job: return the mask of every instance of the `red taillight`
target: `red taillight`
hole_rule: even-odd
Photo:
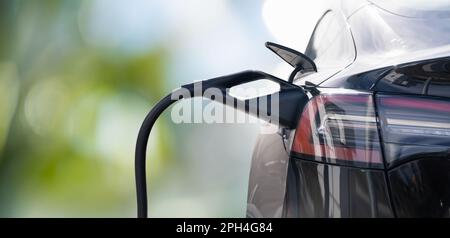
[[[441,98],[431,98],[416,96],[382,95],[378,95],[377,101],[382,137],[384,145],[386,158],[389,164],[412,158],[424,158],[432,156],[442,155],[446,156],[450,148],[450,100]]]
[[[371,94],[363,94],[327,94],[319,95],[311,99],[306,106],[301,116],[292,145],[292,154],[299,157],[324,162],[350,165],[364,167],[371,167],[382,168],[383,162],[378,133],[376,116]]]

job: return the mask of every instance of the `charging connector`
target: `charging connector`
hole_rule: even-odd
[[[139,131],[135,151],[135,174],[137,198],[137,204],[138,218],[145,218],[148,216],[146,172],[146,154],[149,137],[152,128],[158,117],[171,105],[182,98],[173,97],[173,95],[183,95],[182,91],[187,89],[190,93],[190,97],[199,96],[203,96],[204,91],[210,88],[216,88],[225,93],[225,100],[221,101],[216,99],[211,99],[223,103],[232,100],[234,108],[256,116],[263,120],[288,128],[295,128],[298,121],[298,116],[307,100],[307,97],[302,88],[271,75],[260,71],[245,71],[239,73],[215,78],[199,82],[203,86],[200,95],[195,95],[195,83],[185,85],[165,97],[155,105],[145,118]],[[261,79],[267,79],[275,82],[280,85],[280,91],[275,94],[268,95],[256,98],[241,101],[241,103],[237,103],[237,99],[233,97],[228,93],[228,89],[234,86]],[[279,110],[273,110],[266,105],[273,105],[271,100],[275,100]],[[266,96],[265,100],[261,99]],[[263,101],[267,103],[260,103]]]

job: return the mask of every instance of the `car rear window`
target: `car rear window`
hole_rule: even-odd
[[[399,93],[416,94],[446,97],[450,97],[450,57],[419,62],[396,67],[390,71],[379,80],[375,87],[375,91],[392,92]]]

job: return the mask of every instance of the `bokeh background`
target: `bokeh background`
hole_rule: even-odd
[[[134,217],[136,212],[134,180],[134,145],[139,127],[148,110],[163,96],[181,84],[249,69],[261,69],[286,78],[290,68],[264,47],[264,41],[274,41],[303,51],[316,21],[320,16],[323,4],[319,1],[273,0],[260,1],[218,0],[211,1],[197,0],[91,0],[81,1],[63,0],[27,1],[1,0],[0,5],[0,217]],[[251,154],[258,132],[258,124],[174,124],[170,119],[170,113],[165,113],[152,132],[149,144],[149,214],[153,217],[245,217],[248,178]]]

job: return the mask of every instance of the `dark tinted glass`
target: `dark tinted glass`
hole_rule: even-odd
[[[443,96],[450,97],[450,59],[439,61],[438,62],[431,64],[428,66],[432,72],[436,72],[436,74],[432,79],[429,86],[428,87],[428,95],[441,96]]]
[[[390,71],[378,81],[375,87],[375,91],[392,92],[414,94],[418,94],[434,96],[450,97],[450,58],[442,58],[440,59],[430,60],[396,67]]]

